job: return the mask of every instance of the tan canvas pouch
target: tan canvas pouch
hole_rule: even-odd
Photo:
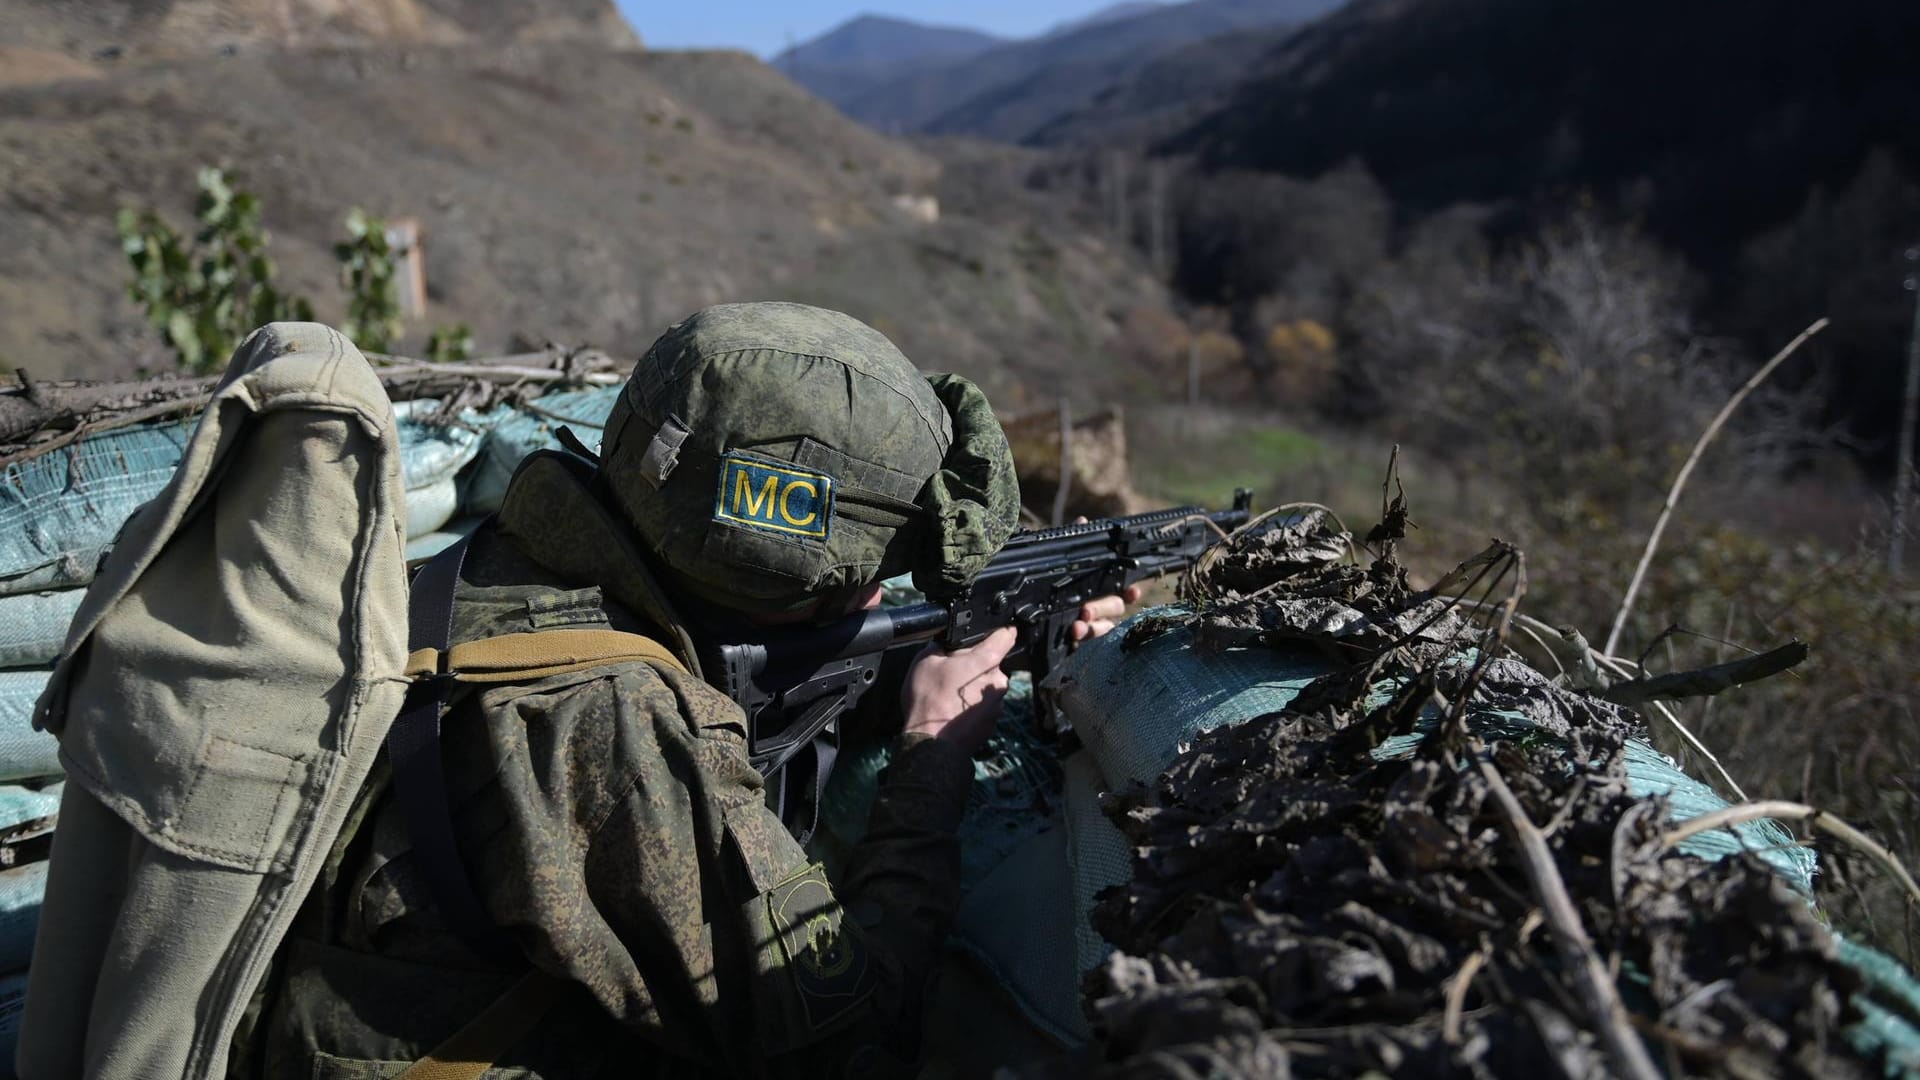
[[[202,1077],[222,1074],[234,1028],[360,788],[403,698],[407,645],[403,488],[391,404],[370,366],[345,337],[317,324],[273,324],[256,331],[236,352],[168,487],[129,521],[79,610],[64,655],[37,710],[37,721],[59,736],[68,780],[33,966],[17,1063],[22,1077]]]

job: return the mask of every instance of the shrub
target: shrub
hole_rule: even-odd
[[[314,316],[307,300],[282,293],[274,284],[276,266],[266,252],[269,238],[262,226],[258,198],[232,184],[220,168],[200,169],[195,215],[200,228],[189,242],[153,210],[121,209],[117,219],[118,233],[135,275],[129,292],[185,367],[198,373],[221,365],[244,334],[265,323],[282,320],[309,320]]]

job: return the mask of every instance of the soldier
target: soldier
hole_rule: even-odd
[[[458,852],[498,942],[460,934],[438,908],[384,763],[364,789],[237,1042],[233,1071],[307,1077],[392,1077],[424,1056],[486,1046],[487,1076],[889,1075],[916,1058],[921,994],[958,903],[958,826],[976,752],[998,717],[1013,632],[1005,629],[968,650],[925,652],[907,677],[895,751],[845,880],[830,883],[766,804],[737,705],[674,663],[625,663],[467,694],[446,715],[442,748]],[[515,477],[498,518],[474,537],[454,591],[453,642],[562,627],[624,630],[679,644],[730,618],[761,624],[826,619],[878,603],[880,579],[911,570],[923,587],[959,587],[990,559],[1015,525],[1019,499],[1009,449],[982,394],[963,378],[921,375],[884,336],[846,315],[787,303],[711,307],[668,330],[641,360],[606,425],[599,468],[555,453],[532,458]],[[1104,633],[1125,608],[1121,597],[1088,604],[1074,637]]]

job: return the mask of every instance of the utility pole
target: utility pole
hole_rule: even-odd
[[[1164,162],[1156,160],[1149,163],[1149,222],[1149,255],[1151,264],[1157,277],[1164,281],[1170,276],[1168,198],[1168,184],[1167,167]]]
[[[1889,554],[1889,571],[1896,579],[1903,575],[1905,538],[1915,485],[1913,458],[1916,428],[1920,428],[1920,245],[1906,250],[1907,261],[1916,267],[1905,276],[1904,287],[1915,294],[1915,314],[1909,342],[1899,441],[1896,454],[1892,532]]]
[[[1187,401],[1189,408],[1197,407],[1199,400],[1199,333],[1197,329],[1190,337],[1187,350]]]

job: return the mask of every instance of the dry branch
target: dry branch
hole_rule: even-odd
[[[1911,901],[1920,903],[1920,884],[1890,851],[1854,827],[1830,813],[1805,804],[1778,800],[1767,800],[1747,803],[1700,816],[1679,825],[1662,836],[1663,849],[1670,849],[1692,836],[1708,831],[1762,818],[1806,821],[1810,827],[1828,834],[1855,848],[1888,870],[1906,890]]]
[[[0,391],[0,451],[13,451],[0,457],[0,466],[42,455],[91,434],[196,410],[204,404],[221,377],[172,377],[117,383],[37,382],[21,373],[19,386]],[[523,354],[458,363],[436,363],[376,353],[367,355],[382,382],[396,400],[458,393],[479,384],[515,386],[563,383],[586,385],[616,385],[626,378],[603,353],[584,350]]]
[[[1656,1080],[1661,1076],[1644,1043],[1635,1032],[1612,977],[1598,956],[1542,833],[1528,818],[1523,808],[1477,739],[1472,743],[1480,771],[1505,818],[1506,827],[1518,850],[1533,895],[1554,937],[1567,971],[1574,980],[1590,1019],[1618,1073],[1633,1080]]]
[[[1682,491],[1706,448],[1717,435],[1731,415],[1750,393],[1805,342],[1829,324],[1824,316],[1811,325],[1774,356],[1731,396],[1698,439],[1671,486],[1627,589],[1601,652],[1610,655],[1614,653],[1625,624],[1630,615],[1647,570]]]
[[[1582,668],[1590,666],[1596,674],[1630,680],[1634,677],[1629,663],[1592,648],[1579,633],[1571,628],[1555,628],[1533,617],[1521,613],[1514,616],[1515,625],[1543,634],[1552,634],[1574,646],[1579,652],[1579,663]],[[1673,711],[1656,699],[1644,703],[1651,707],[1652,715],[1667,724],[1683,741],[1709,764],[1721,782],[1734,797],[1743,801],[1748,797],[1719,759],[1706,745]],[[1499,605],[1469,600],[1464,604],[1474,611],[1499,611]]]
[[[1810,650],[1806,644],[1796,640],[1767,652],[1699,669],[1616,683],[1600,692],[1601,697],[1621,705],[1634,705],[1655,699],[1670,700],[1691,697],[1706,697],[1789,670],[1808,658]]]

